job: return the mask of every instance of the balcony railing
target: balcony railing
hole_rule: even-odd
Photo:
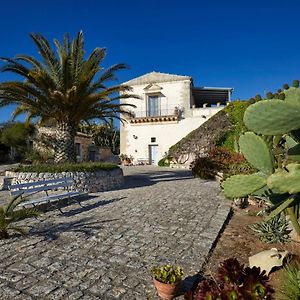
[[[137,111],[133,112],[132,117],[130,120],[131,123],[145,123],[152,122],[150,123],[156,122],[177,121],[181,118],[183,117],[183,110],[176,107],[175,107],[171,109],[164,109],[145,111]]]
[[[171,109],[162,109],[155,111],[137,111],[133,112],[133,118],[143,118],[152,117],[169,116],[179,116],[182,112],[178,109],[175,108]]]

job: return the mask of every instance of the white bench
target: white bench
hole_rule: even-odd
[[[19,183],[10,185],[8,188],[10,192],[11,196],[19,196],[25,200],[18,204],[24,207],[32,205],[34,207],[37,205],[48,203],[50,205],[61,200],[74,198],[81,206],[78,196],[89,194],[86,192],[72,190],[72,186],[74,185],[74,179],[70,177],[65,177],[56,179],[31,182],[25,183]],[[59,207],[55,207],[58,208],[62,214],[63,212]],[[41,196],[41,192],[46,194]]]

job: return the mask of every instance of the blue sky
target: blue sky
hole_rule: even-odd
[[[0,56],[12,57],[17,54],[24,53],[37,56],[36,50],[28,35],[29,32],[40,32],[52,41],[54,38],[61,39],[64,33],[68,32],[73,36],[80,30],[84,30],[86,50],[87,54],[96,47],[107,47],[107,55],[103,66],[108,66],[115,63],[124,62],[130,65],[131,69],[119,73],[119,81],[122,82],[151,71],[157,71],[192,76],[196,86],[229,86],[235,89],[233,98],[245,99],[253,96],[257,93],[264,94],[264,91],[275,91],[284,83],[300,78],[300,40],[299,36],[300,22],[300,0],[281,1],[277,0],[244,1],[240,0],[191,1],[165,0],[140,1],[60,0],[11,0],[1,3],[0,29],[1,33]],[[11,108],[0,109],[0,122],[10,118]],[[0,74],[0,81],[13,79],[10,74]]]

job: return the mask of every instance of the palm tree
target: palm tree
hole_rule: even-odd
[[[21,199],[21,195],[12,198],[7,205],[8,206],[0,206],[0,239],[4,239],[9,237],[8,231],[15,231],[21,233],[22,235],[26,235],[28,231],[21,227],[13,225],[16,222],[26,219],[26,218],[35,217],[39,216],[40,214],[37,210],[29,208],[26,208],[15,210],[18,205],[27,200],[26,198]]]
[[[13,118],[26,112],[26,122],[29,123],[33,118],[37,118],[39,122],[55,121],[56,130],[55,162],[75,161],[75,153],[74,140],[79,123],[97,119],[102,121],[108,118],[116,118],[122,120],[120,114],[131,114],[127,108],[136,106],[129,104],[121,104],[117,101],[122,98],[137,97],[128,93],[131,89],[125,85],[118,85],[107,87],[106,82],[116,79],[115,72],[127,67],[123,64],[117,64],[105,69],[100,66],[106,54],[106,48],[95,48],[89,56],[85,59],[83,33],[79,32],[72,42],[66,34],[62,43],[54,39],[56,50],[52,48],[47,39],[40,34],[30,33],[31,37],[38,49],[42,60],[26,55],[17,55],[14,59],[2,58],[5,63],[1,70],[3,72],[12,72],[21,76],[25,80],[4,82],[0,84],[0,107],[16,103],[17,106],[13,114]]]

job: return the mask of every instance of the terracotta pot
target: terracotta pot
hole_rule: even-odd
[[[158,294],[162,299],[167,300],[172,300],[176,295],[178,289],[180,285],[180,281],[174,284],[169,284],[163,283],[154,279],[153,280],[154,284],[157,290]]]

